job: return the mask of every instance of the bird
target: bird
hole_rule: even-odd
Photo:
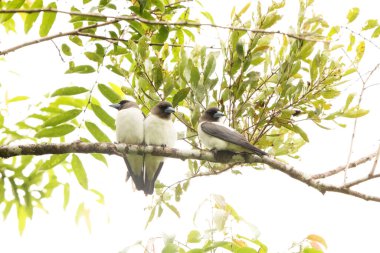
[[[144,121],[145,117],[141,110],[135,102],[126,100],[123,100],[118,103],[109,105],[118,110],[117,116],[115,121],[116,129],[116,138],[118,143],[135,144],[143,144],[144,140]],[[137,190],[144,190],[144,176],[143,172],[144,168],[144,158],[142,155],[130,154],[126,154],[124,158],[128,171],[126,180],[128,180],[131,176]]]
[[[150,113],[147,117],[144,122],[144,143],[147,145],[160,145],[164,147],[173,147],[177,139],[177,133],[174,127],[171,119],[171,115],[175,110],[172,105],[172,104],[166,101],[161,101],[151,109]],[[147,154],[145,157],[145,163],[144,180],[145,186],[144,191],[147,196],[153,194],[155,182],[162,168],[164,161],[164,157],[154,156]]]
[[[250,143],[243,135],[239,133],[234,129],[223,125],[219,120],[221,117],[226,116],[216,107],[213,107],[206,109],[200,118],[197,131],[198,131],[198,135],[201,142],[203,144],[208,148],[212,150],[220,151],[224,150],[236,152],[242,152],[253,153],[260,156],[268,155],[267,153],[257,148]]]

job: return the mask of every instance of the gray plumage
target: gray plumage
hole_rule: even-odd
[[[218,150],[226,150],[240,152],[245,152],[254,153],[261,156],[268,154],[254,146],[242,135],[235,130],[226,126],[222,125],[218,120],[224,115],[220,112],[218,108],[213,107],[208,109],[202,114],[198,128],[198,134],[201,142],[208,148]]]

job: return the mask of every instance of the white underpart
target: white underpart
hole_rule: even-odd
[[[177,139],[177,134],[175,129],[174,129],[172,121],[167,119],[162,119],[155,115],[151,114],[145,119],[144,125],[145,139],[145,145],[166,145],[166,147],[174,147],[175,143]],[[164,159],[164,157],[145,155],[145,169],[148,175],[148,179],[152,179],[159,165]]]
[[[142,144],[144,140],[144,117],[140,109],[136,108],[129,108],[118,111],[115,124],[116,124],[116,138],[119,143],[134,144]],[[133,172],[138,175],[142,173],[143,169],[143,156],[137,155],[130,155],[126,155],[126,156]]]

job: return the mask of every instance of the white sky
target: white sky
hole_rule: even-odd
[[[0,227],[0,252],[57,252],[116,252],[140,239],[159,236],[164,233],[177,234],[185,228],[188,232],[192,226],[192,216],[199,204],[211,194],[222,194],[239,214],[258,228],[261,234],[260,240],[270,247],[270,252],[285,252],[293,241],[300,241],[309,234],[319,234],[326,240],[329,247],[327,252],[374,252],[378,247],[378,229],[380,225],[380,203],[366,202],[362,200],[340,194],[328,193],[324,196],[315,190],[279,172],[268,169],[264,171],[253,171],[247,168],[242,170],[244,175],[237,176],[230,173],[208,178],[200,178],[193,180],[187,193],[183,196],[179,209],[182,215],[180,220],[170,213],[149,226],[148,230],[143,230],[149,213],[143,210],[154,202],[141,193],[132,191],[130,183],[124,184],[125,169],[122,159],[114,157],[108,170],[95,161],[89,174],[90,185],[106,195],[106,206],[93,206],[91,212],[93,231],[90,235],[82,221],[78,226],[74,221],[76,205],[69,205],[68,210],[63,212],[61,194],[55,194],[55,199],[45,202],[49,215],[37,210],[32,222],[28,222],[23,237],[18,236],[16,217],[14,211]],[[54,90],[55,86],[79,82],[76,76],[63,76],[67,64],[61,62],[53,45],[48,42],[20,50],[6,56],[6,62],[0,62],[0,83],[6,87],[11,95],[28,95],[36,99],[48,90]],[[348,125],[346,129],[337,128],[331,131],[312,128],[309,134],[310,142],[300,151],[301,161],[291,161],[298,169],[312,172],[328,170],[346,162],[352,130],[352,121],[345,121]],[[363,96],[363,107],[372,110],[369,115],[359,120],[353,158],[358,157],[374,151],[378,145],[380,124],[380,111],[378,103],[379,86],[374,86]],[[361,8],[360,19],[378,18],[379,3],[367,0],[357,1],[338,0],[332,1],[320,0],[315,3],[316,13],[322,13],[330,23],[343,23],[349,8],[356,6]],[[187,163],[168,159],[160,176],[160,180],[170,183],[183,178],[187,170]],[[229,17],[231,4],[237,1],[219,0],[210,0],[203,4],[212,12],[217,23],[226,23],[225,17]],[[364,72],[371,69],[379,58],[379,51],[367,48],[369,52],[365,56]],[[291,16],[292,11],[296,17],[296,0],[287,0],[288,10],[284,15]],[[77,195],[72,198],[79,200],[93,196],[79,191],[74,191]],[[13,43],[25,41],[25,37],[9,36]],[[372,183],[369,188],[372,193],[379,192],[379,187]],[[0,48],[6,48],[7,39],[0,38]],[[371,79],[370,83],[378,83],[378,74]],[[92,84],[94,80],[88,79],[87,84]],[[242,7],[246,1],[238,1]],[[143,252],[140,247],[134,252]],[[0,101],[4,98],[4,94],[0,94]],[[359,80],[355,85],[360,86]]]

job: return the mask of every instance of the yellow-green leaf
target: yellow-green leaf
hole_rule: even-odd
[[[91,104],[91,107],[96,116],[104,123],[109,127],[114,130],[115,130],[115,122],[114,118],[109,115],[103,108],[95,104]]]
[[[66,43],[62,44],[61,49],[62,51],[65,55],[70,56],[72,55],[70,47],[66,44],[64,44]]]
[[[39,12],[34,13],[28,14],[27,15],[24,24],[24,32],[26,33],[30,32],[29,31],[32,27],[39,15]],[[38,9],[42,8],[43,4],[43,0],[37,0],[32,4],[31,9]]]
[[[346,111],[342,114],[343,117],[352,118],[356,118],[364,116],[367,114],[368,114],[369,110],[361,109],[362,108],[353,107]]]
[[[42,37],[47,36],[56,18],[56,12],[44,12],[42,21],[39,32],[39,35]],[[57,6],[55,2],[52,2],[46,7],[52,9],[56,9],[57,7]]]
[[[5,6],[5,7],[7,10],[18,9],[22,6],[25,1],[26,0],[11,0],[13,1],[8,1]],[[0,23],[3,23],[8,20],[13,16],[13,13],[6,13],[4,14],[0,14]]]
[[[86,172],[81,161],[77,155],[73,154],[71,163],[73,171],[77,179],[79,184],[85,189],[88,189],[88,181]]]
[[[50,137],[60,137],[68,134],[75,130],[75,127],[71,125],[67,124],[62,124],[64,125],[59,125],[54,127],[46,128],[43,129],[36,133],[35,137],[37,138]]]
[[[202,237],[200,232],[196,230],[191,230],[193,231],[190,231],[187,237],[187,242],[190,243],[199,243],[201,241]]]
[[[99,90],[105,98],[106,98],[112,103],[117,103],[121,101],[122,100],[121,96],[114,91],[113,89],[108,86],[104,84],[98,84],[98,88]]]
[[[55,126],[62,123],[70,120],[73,119],[79,115],[82,111],[77,109],[73,109],[68,111],[67,111],[57,115],[49,118],[44,122],[43,126]]]
[[[111,142],[110,140],[104,132],[95,124],[91,122],[86,121],[85,124],[87,128],[92,135],[97,141],[102,142]]]
[[[364,54],[365,50],[365,42],[363,41],[361,41],[357,47],[356,50],[356,61],[360,61],[362,58]]]
[[[66,87],[58,89],[51,95],[51,97],[58,96],[68,96],[80,94],[89,91],[86,88],[78,86],[72,86],[70,87]]]
[[[359,14],[359,8],[355,7],[351,9],[350,9],[347,15],[348,23],[350,23],[354,21],[356,19]]]
[[[190,91],[190,87],[188,87],[180,90],[174,95],[172,103],[174,108],[175,107],[179,104],[179,103],[185,99]]]
[[[67,183],[65,183],[64,186],[64,198],[63,207],[65,210],[67,206],[70,198],[70,185]]]

